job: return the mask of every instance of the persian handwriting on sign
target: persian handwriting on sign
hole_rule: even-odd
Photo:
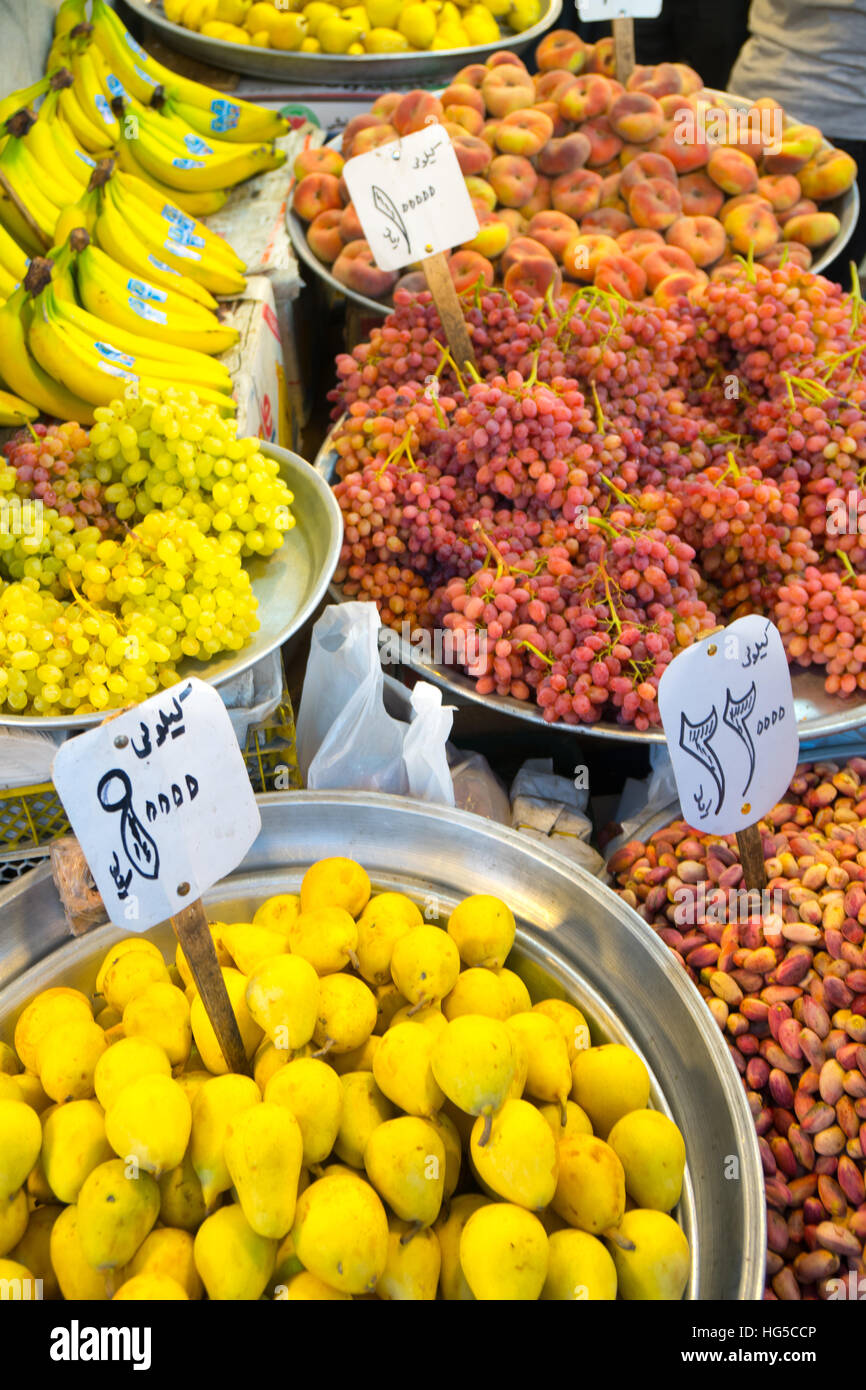
[[[185,732],[181,702],[187,699],[193,689],[188,683],[173,700],[171,712],[166,713],[161,707],[158,712],[158,719],[155,727],[157,748],[162,747],[170,731],[172,740],[182,736]],[[149,757],[153,748],[149,727],[146,722],[140,721],[141,743],[140,749],[132,740],[131,745],[137,758],[142,759]],[[177,728],[171,727],[177,723]]]
[[[768,653],[770,625],[768,621],[765,628],[763,638],[747,645],[746,652],[746,659],[741,663],[743,668],[746,669],[766,659]]]
[[[413,170],[420,170],[425,169],[432,163],[436,162],[435,153],[440,147],[442,141],[438,141],[415,158],[412,166]]]

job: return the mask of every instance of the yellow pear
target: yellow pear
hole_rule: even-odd
[[[583,1013],[569,1002],[552,998],[541,1001],[533,1006],[533,1012],[544,1014],[558,1027],[565,1041],[570,1065],[580,1051],[588,1049],[591,1044],[590,1031]]]
[[[38,1114],[21,1100],[0,1100],[0,1201],[7,1199],[23,1186],[39,1155],[42,1145],[42,1129]]]
[[[305,1268],[331,1287],[345,1293],[360,1294],[374,1291],[387,1263],[388,1249],[388,1226],[385,1210],[379,1197],[372,1187],[353,1175],[333,1173],[311,1184],[298,1201],[293,1236],[298,1256]]]
[[[352,960],[357,944],[358,930],[352,915],[340,906],[324,906],[303,910],[289,926],[287,937],[292,954],[308,961],[320,977],[340,971]],[[342,19],[325,23],[343,24]]]
[[[90,1173],[82,1186],[78,1200],[78,1232],[84,1256],[95,1269],[103,1271],[127,1264],[132,1258],[153,1226],[159,1213],[160,1197],[157,1182],[147,1172],[129,1176],[127,1163],[122,1159],[114,1159],[100,1165]]]
[[[623,1164],[627,1192],[637,1206],[666,1212],[672,1210],[680,1200],[686,1157],[685,1145],[680,1131],[672,1121],[658,1111],[634,1110],[619,1119],[608,1134],[608,1142]]]
[[[64,1209],[59,1204],[38,1207],[31,1211],[24,1234],[11,1252],[11,1258],[22,1263],[32,1272],[33,1276],[43,1282],[42,1296],[46,1301],[60,1298],[60,1288],[51,1262],[50,1243],[52,1228]]]
[[[303,1163],[307,1166],[322,1163],[332,1151],[338,1133],[343,1105],[343,1087],[339,1076],[325,1063],[314,1058],[299,1058],[290,1062],[276,1073],[268,1083],[264,1095],[265,1102],[272,1103],[285,1107],[292,1115],[300,1128],[303,1150]]]
[[[185,1065],[191,1048],[190,1006],[182,990],[170,983],[150,984],[127,1004],[123,1013],[123,1027],[127,1038],[140,1036],[149,1038],[164,1050],[173,1068]]]
[[[507,1201],[540,1212],[550,1203],[556,1190],[558,1166],[556,1142],[547,1123],[534,1106],[522,1099],[508,1099],[493,1118],[488,1140],[483,1146],[480,1142],[486,1122],[480,1117],[473,1128],[471,1143],[471,1158],[476,1171],[483,1184],[495,1195]]]
[[[63,1203],[76,1203],[82,1184],[90,1172],[100,1164],[116,1157],[106,1134],[105,1114],[100,1104],[94,1100],[79,1100],[56,1107],[46,1116],[43,1131],[42,1160],[46,1179],[54,1195]]]
[[[460,957],[456,946],[451,938],[439,928],[426,925],[417,927],[396,941],[392,955],[391,970],[394,983],[411,1004],[427,1004],[439,1002],[453,989],[460,971]]]
[[[0,1198],[0,1258],[8,1255],[24,1236],[27,1228],[29,1212],[26,1190],[22,1186],[17,1192],[8,1197]]]
[[[197,1229],[207,1213],[201,1184],[193,1166],[189,1150],[187,1150],[180,1165],[163,1173],[159,1178],[160,1196],[160,1220],[167,1226],[191,1232]]]
[[[312,1037],[315,1026],[320,992],[319,979],[313,966],[303,956],[280,954],[265,961],[251,974],[246,987],[246,1003],[252,1017],[274,1044],[285,1053],[303,1046]]]
[[[448,920],[447,930],[457,946],[464,965],[471,967],[501,968],[512,947],[516,931],[515,921],[510,909],[502,900],[490,895],[476,894],[466,898],[454,910]]]
[[[190,1297],[177,1281],[166,1275],[155,1273],[143,1273],[128,1279],[114,1295],[112,1301],[185,1301]]]
[[[224,1149],[229,1126],[232,1120],[244,1110],[261,1102],[261,1093],[252,1078],[232,1073],[210,1079],[200,1088],[192,1104],[192,1121],[189,1150],[193,1168],[200,1181],[206,1207],[210,1210],[220,1193],[227,1191],[233,1183],[225,1162]]]
[[[371,1072],[346,1073],[341,1078],[343,1093],[343,1101],[338,1132],[334,1145],[335,1155],[353,1168],[363,1169],[365,1149],[371,1135],[377,1127],[395,1116],[395,1108],[379,1088]]]
[[[54,987],[40,993],[23,1010],[15,1026],[13,1042],[15,1051],[24,1067],[38,1076],[41,1066],[40,1050],[42,1041],[65,1021],[76,1018],[92,1019],[92,1011],[89,1000],[79,991],[65,987]]]
[[[564,1119],[566,1101],[573,1085],[565,1040],[554,1022],[544,1015],[531,1011],[511,1016],[507,1021],[506,1026],[510,1034],[521,1038],[527,1050],[528,1066],[524,1090],[527,1095],[542,1101],[559,1103]]]
[[[154,1229],[146,1237],[124,1271],[124,1287],[127,1281],[145,1274],[171,1278],[178,1284],[190,1300],[200,1300],[203,1295],[203,1285],[194,1262],[194,1238],[189,1231],[164,1227]]]
[[[252,1229],[259,1235],[280,1241],[291,1229],[295,1212],[298,1183],[303,1157],[303,1140],[300,1127],[293,1114],[286,1107],[266,1101],[242,1111],[229,1122],[224,1151],[225,1161],[244,1214]]]
[[[94,988],[94,992],[97,996],[102,995],[105,976],[115,961],[128,952],[135,951],[143,951],[162,960],[162,954],[157,946],[141,934],[121,940],[109,949],[102,962],[98,971]]]
[[[248,981],[245,975],[231,968],[221,968],[232,1010],[235,1016],[247,1058],[251,1058],[263,1038],[263,1030],[250,1014],[245,998],[245,993]],[[192,1002],[190,1016],[193,1038],[206,1068],[215,1075],[228,1073],[229,1066],[222,1053],[213,1028],[201,999],[197,996]]]
[[[444,1193],[445,1165],[444,1143],[435,1129],[424,1120],[413,1116],[404,1116],[386,1122],[373,1130],[366,1147],[364,1157],[365,1170],[379,1194],[397,1216],[403,1220],[429,1227],[436,1219],[440,1210]]]
[[[88,1260],[83,1250],[80,1236],[78,1206],[73,1203],[63,1209],[52,1226],[50,1238],[50,1249],[51,1263],[64,1299],[71,1302],[86,1301],[107,1301],[110,1296],[105,1273],[98,1271]]]
[[[442,1013],[448,1021],[465,1014],[478,1014],[502,1020],[507,1019],[511,1014],[510,1000],[503,984],[493,971],[479,967],[471,967],[463,970],[458,977],[452,990],[442,1001]]]
[[[321,978],[314,1040],[323,1051],[348,1052],[360,1047],[372,1033],[377,1019],[376,998],[366,983],[350,975],[335,973]]]
[[[471,1215],[482,1207],[491,1204],[484,1195],[473,1193],[466,1193],[456,1197],[451,1201],[447,1214],[443,1212],[433,1227],[438,1238],[441,1252],[440,1288],[444,1301],[474,1301],[475,1297],[464,1276],[459,1256],[460,1239],[464,1228]]]
[[[258,924],[234,924],[221,927],[221,942],[232,958],[234,964],[243,974],[250,975],[265,961],[288,950],[287,936]]]
[[[392,1216],[389,1220],[388,1253],[385,1269],[377,1284],[377,1296],[381,1299],[397,1301],[435,1301],[441,1266],[441,1253],[438,1238],[431,1228],[417,1230],[414,1224],[402,1221]]]
[[[123,1089],[132,1082],[146,1075],[160,1075],[169,1078],[171,1074],[171,1063],[163,1047],[151,1039],[143,1036],[120,1040],[112,1046],[99,1058],[94,1071],[94,1086],[97,1099],[105,1110],[109,1109]]]
[[[423,925],[424,919],[417,905],[405,894],[389,892],[373,896],[367,904],[357,922],[358,939],[357,952],[361,976],[373,985],[386,984],[390,979],[390,966],[394,945],[399,938],[415,927]],[[368,47],[368,51],[396,51],[388,48]],[[397,0],[397,11],[401,8],[400,0]],[[377,32],[374,27],[369,39]],[[383,0],[389,5],[394,0]]]
[[[288,926],[300,912],[300,897],[293,894],[279,894],[271,897],[261,904],[254,914],[252,919],[253,925],[259,926],[285,937],[288,933]],[[308,18],[308,23],[311,30],[313,26]]]
[[[396,1105],[408,1114],[416,1116],[430,1116],[440,1109],[445,1097],[432,1072],[430,1057],[435,1041],[431,1031],[414,1022],[407,1021],[399,1024],[393,1024],[384,1035],[373,1059],[373,1074],[381,1090]]]
[[[140,1078],[124,1088],[106,1113],[105,1123],[107,1136],[116,1154],[126,1159],[135,1158],[141,1168],[157,1177],[181,1163],[189,1139],[191,1126],[191,1107],[184,1090],[173,1080],[157,1074]]]
[[[631,1049],[621,1044],[606,1044],[579,1051],[571,1066],[573,1082],[571,1093],[572,1099],[589,1115],[595,1133],[604,1139],[619,1118],[631,1111],[645,1109],[649,1101],[650,1078],[643,1060]]]
[[[548,1238],[543,1226],[536,1216],[521,1207],[503,1202],[486,1205],[472,1214],[467,1221],[460,1238],[460,1260],[468,1285],[479,1301],[523,1301],[539,1299],[547,1275],[548,1259]]]
[[[194,1247],[195,1264],[210,1299],[222,1301],[256,1301],[262,1296],[271,1276],[277,1251],[277,1242],[254,1232],[239,1205],[232,1204],[219,1209],[205,1219],[195,1236]]]
[[[571,1225],[595,1235],[600,1235],[619,1226],[625,1207],[625,1181],[623,1167],[617,1155],[609,1145],[593,1135],[573,1134],[558,1144],[559,1169],[556,1191],[552,1201],[553,1210]]]
[[[165,963],[161,956],[142,951],[129,951],[119,956],[109,967],[103,980],[102,993],[108,1005],[122,1014],[128,1002],[149,985],[156,982],[171,983]]]
[[[613,1301],[617,1295],[617,1271],[613,1260],[602,1242],[588,1233],[577,1229],[569,1229],[553,1232],[548,1238],[549,1252],[548,1274],[541,1294],[541,1300],[570,1301]]]
[[[279,1294],[278,1299],[288,1301],[351,1301],[353,1296],[330,1287],[316,1276],[305,1271],[300,1271],[292,1276],[284,1286],[285,1290]]]
[[[531,1009],[531,1000],[527,986],[519,975],[510,969],[504,967],[493,972],[502,984],[509,1007],[509,1015],[527,1011]]]
[[[623,1249],[618,1242],[608,1242],[617,1272],[619,1294],[625,1301],[677,1301],[681,1299],[688,1283],[691,1266],[691,1254],[687,1238],[675,1221],[664,1212],[634,1208],[623,1216],[617,1235],[634,1246],[633,1250]]]
[[[354,917],[361,913],[370,898],[371,888],[369,877],[361,865],[347,858],[334,857],[321,860],[315,863],[306,871],[301,884],[300,893],[301,911],[305,913],[321,907],[341,907]]]
[[[448,1098],[465,1113],[486,1117],[485,1133],[479,1142],[483,1145],[486,1141],[491,1115],[504,1103],[514,1076],[514,1052],[506,1024],[483,1016],[464,1015],[449,1022],[435,1042],[431,1055],[431,1065],[435,1079]]]

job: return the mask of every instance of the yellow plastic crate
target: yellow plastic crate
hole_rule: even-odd
[[[69,830],[69,821],[51,782],[0,791],[0,864],[25,849],[45,847]],[[297,759],[295,723],[289,692],[284,692],[280,706],[267,721],[249,730],[244,750],[244,757],[253,788],[257,793],[301,789],[303,785]],[[6,881],[0,874],[0,883]]]

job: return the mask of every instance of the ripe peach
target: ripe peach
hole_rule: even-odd
[[[521,58],[514,51],[505,49],[496,51],[485,60],[485,66],[490,69],[503,65],[512,65],[521,68],[524,72],[528,71]]]
[[[536,155],[553,136],[553,121],[545,114],[533,106],[520,110],[512,111],[501,120],[495,138],[497,148],[502,154],[521,155],[530,158]]]
[[[585,232],[603,233],[615,238],[634,226],[632,219],[627,212],[609,206],[599,208],[586,214],[581,222],[581,230]]]
[[[780,237],[780,227],[770,207],[758,202],[746,202],[729,212],[723,220],[723,224],[734,251],[747,255],[753,246],[756,257],[766,254]]]
[[[340,195],[338,178],[331,174],[313,174],[307,175],[298,182],[294,191],[292,203],[293,210],[304,220],[310,222],[324,211],[341,208],[342,202]]]
[[[318,214],[310,224],[307,230],[307,238],[310,248],[319,259],[328,264],[332,263],[341,252],[344,244],[340,231],[342,212],[337,209],[330,209]]]
[[[454,81],[441,95],[440,100],[445,111],[451,106],[471,106],[484,118],[486,111],[484,100],[478,88],[468,83]]]
[[[549,176],[556,176],[572,172],[584,166],[591,150],[590,142],[581,132],[577,131],[559,138],[551,138],[538,153],[537,164],[540,171]]]
[[[809,269],[813,260],[812,251],[801,243],[793,241],[786,241],[777,244],[765,256],[761,257],[758,263],[771,270],[783,265],[791,263],[799,266],[803,269]]]
[[[597,41],[588,55],[585,67],[586,72],[598,73],[613,78],[616,69],[614,40],[611,35]]]
[[[650,291],[654,290],[659,283],[668,276],[679,271],[691,272],[695,270],[695,264],[688,252],[679,247],[666,245],[654,249],[639,258],[645,273]]]
[[[332,147],[327,146],[305,149],[296,157],[293,167],[294,178],[299,181],[309,174],[324,173],[340,177],[345,161],[339,152]]]
[[[726,199],[719,213],[719,220],[724,222],[726,218],[734,209],[747,204],[758,204],[771,209],[771,204],[758,192],[742,194]]]
[[[794,217],[808,214],[817,213],[819,209],[817,203],[810,199],[801,198],[790,208],[782,212],[776,214],[780,226],[784,227],[789,220]]]
[[[627,92],[613,101],[608,111],[607,118],[614,132],[624,140],[636,144],[644,143],[660,134],[665,124],[665,118],[659,103],[648,92]]]
[[[503,287],[506,293],[514,295],[518,290],[527,293],[534,299],[542,299],[550,291],[555,295],[559,292],[562,282],[561,270],[552,258],[536,256],[521,258],[510,266],[503,277]]]
[[[657,98],[667,95],[682,92],[684,88],[683,76],[673,63],[664,62],[651,67],[636,66],[626,84],[627,90],[645,92]]]
[[[488,111],[492,116],[501,118],[512,112],[532,105],[535,99],[535,89],[532,80],[523,69],[510,65],[503,65],[488,71],[481,86],[481,91]]]
[[[688,174],[706,166],[711,152],[708,142],[703,138],[698,130],[692,130],[674,120],[668,123],[668,127],[650,143],[650,150],[668,157],[678,174]]]
[[[653,291],[653,299],[661,307],[671,309],[682,297],[693,301],[708,282],[707,274],[697,268],[690,272],[685,270],[673,273],[660,282]]]
[[[342,133],[341,150],[344,159],[351,157],[352,142],[359,131],[377,126],[389,125],[389,121],[383,116],[369,112],[363,112],[351,118],[346,125]]]
[[[721,210],[724,200],[724,194],[703,170],[685,175],[679,179],[679,188],[684,214],[688,216],[701,216],[716,217]]]
[[[522,209],[498,207],[496,211],[498,218],[507,223],[511,230],[512,236],[518,236],[527,234],[528,220],[523,215]]]
[[[854,159],[844,151],[834,148],[820,150],[796,175],[803,195],[820,202],[835,198],[848,191],[857,178],[857,165]]]
[[[707,174],[729,197],[757,191],[759,175],[755,161],[748,155],[737,149],[729,147],[720,147],[713,151],[707,163]]]
[[[662,96],[658,101],[666,121],[673,121],[684,112],[688,113],[692,119],[698,115],[699,106],[698,99],[693,95],[682,93],[673,93]]]
[[[495,191],[486,180],[478,176],[469,176],[465,181],[467,189],[473,202],[480,201],[487,209],[492,211],[496,206],[497,200]]]
[[[542,72],[553,70],[565,70],[572,73],[580,72],[584,67],[588,54],[588,47],[578,35],[570,30],[559,29],[549,32],[540,42],[536,50],[535,59],[538,69]]]
[[[560,176],[553,181],[551,192],[552,205],[557,211],[564,212],[578,221],[587,213],[594,210],[599,206],[600,192],[603,181],[598,174],[586,169],[581,169]]]
[[[613,130],[606,116],[597,116],[583,123],[581,133],[589,140],[591,148],[587,161],[587,167],[596,168],[608,164],[618,156],[623,146],[623,141]]]
[[[514,238],[502,254],[501,269],[503,275],[514,264],[522,259],[543,258],[554,262],[555,258],[549,248],[542,243],[527,235],[521,235]]]
[[[600,208],[608,207],[617,209],[624,212],[628,210],[622,194],[622,173],[617,171],[603,177],[602,186],[600,193]]]
[[[682,206],[680,195],[677,186],[664,178],[653,178],[637,184],[627,193],[627,204],[629,213],[635,225],[663,231],[681,216]]]
[[[512,236],[511,229],[495,212],[489,210],[478,214],[479,230],[475,237],[463,244],[464,249],[476,251],[486,258],[492,260],[501,255],[510,242]]]
[[[464,249],[453,253],[448,259],[448,267],[458,293],[474,288],[481,279],[486,286],[494,284],[495,274],[492,264],[485,257],[474,251]]]
[[[558,103],[564,92],[578,80],[574,74],[565,69],[552,69],[534,74],[533,80],[536,94],[536,101],[554,100]]]
[[[769,202],[775,213],[784,212],[793,207],[796,202],[801,198],[801,185],[796,176],[792,175],[766,175],[758,181],[758,193]]]
[[[484,175],[490,166],[492,157],[492,150],[485,140],[479,137],[472,136],[466,131],[463,135],[452,137],[452,144],[462,172],[465,177],[473,175]]]
[[[518,155],[500,155],[493,160],[489,167],[488,180],[496,192],[498,201],[506,207],[518,208],[524,205],[534,193],[538,180],[538,174],[528,159]],[[502,67],[501,71],[509,71],[508,67]]]
[[[693,67],[681,62],[676,62],[672,64],[680,75],[682,85],[681,90],[688,95],[701,91],[705,85],[702,77]]]
[[[497,119],[491,119],[486,121],[479,133],[479,138],[486,142],[492,151],[497,151],[496,141],[496,137],[501,121]]]
[[[669,245],[684,250],[691,258],[695,265],[701,268],[714,264],[724,254],[727,244],[727,236],[724,226],[714,218],[702,216],[678,218],[666,231],[666,240]]]
[[[643,152],[629,162],[622,170],[620,189],[623,195],[627,197],[635,186],[651,179],[665,179],[673,185],[677,185],[677,173],[671,161],[664,156],[651,152]]]
[[[593,74],[578,78],[562,92],[559,98],[559,109],[564,119],[577,123],[605,114],[613,98],[610,83],[603,77]]]
[[[351,147],[351,155],[354,157],[398,140],[399,136],[393,126],[387,124],[376,127],[367,128],[358,132],[353,139]]]
[[[527,201],[520,206],[520,212],[523,217],[528,220],[537,213],[551,209],[552,204],[551,200],[552,180],[544,175],[539,175],[535,190]]]
[[[560,139],[569,134],[569,123],[564,120],[559,112],[558,103],[549,101],[536,101],[534,108],[542,112],[549,117],[553,126],[553,138]]]
[[[651,229],[635,228],[619,234],[616,239],[622,251],[639,264],[652,252],[665,247],[665,241],[660,233]]]
[[[350,202],[342,210],[340,217],[340,234],[344,244],[354,241],[364,239],[363,229],[357,214],[354,204]]]
[[[401,137],[423,129],[432,123],[431,117],[440,123],[444,118],[444,110],[442,102],[432,93],[417,88],[406,93],[391,115],[391,122]]]
[[[475,136],[479,135],[484,125],[484,117],[472,106],[465,106],[453,105],[445,108],[445,115],[446,121],[459,126],[470,134]]]
[[[603,259],[618,256],[622,250],[614,239],[602,233],[578,234],[566,247],[562,257],[563,266],[569,276],[576,280],[587,283],[592,283],[599,264]]]
[[[375,100],[371,108],[372,113],[381,117],[390,124],[392,114],[404,96],[404,92],[390,91],[382,94]]]
[[[349,288],[374,299],[381,299],[390,293],[398,279],[398,273],[381,270],[376,264],[371,250],[366,240],[360,239],[346,244],[332,266],[332,272],[336,279]]]
[[[795,216],[786,221],[783,231],[785,241],[797,241],[811,249],[820,247],[837,237],[842,227],[839,218],[832,212],[820,212]]]
[[[572,239],[580,234],[577,222],[566,214],[555,210],[536,213],[531,220],[527,229],[529,237],[545,246],[557,261],[561,260],[565,248]]]
[[[602,291],[618,293],[627,300],[639,300],[643,298],[646,290],[647,280],[643,269],[638,263],[625,254],[611,255],[600,259],[594,277],[594,285]]]
[[[776,153],[766,152],[764,160],[764,171],[770,174],[796,174],[808,164],[818,153],[823,142],[822,132],[816,127],[803,124],[789,126],[784,130],[780,147]]]
[[[471,86],[480,91],[482,83],[487,76],[489,69],[483,64],[477,63],[468,65],[458,71],[452,79],[452,86],[466,84]]]

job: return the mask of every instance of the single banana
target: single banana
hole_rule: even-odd
[[[193,216],[206,216],[220,210],[227,200],[228,193],[224,190],[195,193],[173,189],[162,183],[152,175],[136,160],[133,149],[134,142],[121,140],[115,152],[118,169],[142,183],[146,184],[165,199],[178,205],[184,213]]]
[[[213,294],[229,297],[243,293],[247,281],[232,266],[176,238],[160,218],[154,218],[153,224],[143,214],[135,223],[135,235],[152,255],[206,288]],[[128,225],[122,199],[109,183],[106,189],[106,201],[113,203],[119,217]],[[150,209],[141,204],[144,213],[150,214]]]
[[[169,314],[158,301],[118,289],[113,280],[100,272],[99,266],[83,251],[77,261],[77,279],[79,295],[84,309],[113,326],[159,342],[161,355],[168,360],[172,346],[190,349],[212,356],[226,351],[238,341],[240,335],[232,326],[222,324],[212,315],[212,326],[204,327],[196,321]]]
[[[28,258],[25,252],[14,238],[0,224],[0,265],[13,279],[15,283],[22,281],[27,270]]]
[[[116,294],[133,297],[158,306],[173,321],[180,320],[190,328],[210,329],[218,325],[224,327],[213,311],[186,296],[131,274],[128,269],[116,261],[92,240],[90,244],[79,255],[79,266],[89,262],[93,263],[102,282],[111,286]]]
[[[148,128],[142,125],[136,147],[136,157],[143,167],[169,186],[179,189],[206,190],[231,187],[260,173],[281,167],[286,161],[285,152],[267,144],[253,146],[251,152],[219,157],[213,156],[203,158],[177,156],[169,159],[164,148],[153,137]]]
[[[173,93],[196,114],[184,115],[185,123],[205,136],[218,134],[228,141],[251,142],[269,141],[286,134],[289,128],[288,122],[274,111],[234,97],[228,98],[211,87],[185,78],[165,67],[150,56],[127,31],[116,12],[102,0],[94,0],[92,20],[95,39],[129,90],[139,101],[149,102],[154,89],[160,85]]]
[[[73,50],[70,62],[71,68],[75,81],[75,92],[82,109],[108,142],[112,146],[118,138],[118,120],[110,106],[110,98],[103,90],[95,67],[88,49]]]
[[[234,251],[230,244],[224,238],[190,215],[182,208],[149,183],[118,168],[113,175],[116,186],[123,188],[158,214],[164,221],[187,228],[205,239],[207,245],[220,254],[232,266],[240,272],[245,272],[245,263]]]
[[[14,191],[24,205],[48,245],[53,244],[53,235],[60,209],[53,204],[39,185],[39,169],[31,166],[27,152],[18,140],[10,140],[0,154],[0,168]]]
[[[103,196],[98,218],[94,230],[95,242],[114,260],[141,278],[150,280],[162,287],[171,289],[212,309],[216,307],[216,300],[204,287],[167,264],[135,235],[134,231],[124,223],[111,199]]]
[[[228,275],[239,274],[243,268],[238,258],[224,240],[175,207],[165,203],[157,212],[149,201],[140,198],[113,177],[111,189],[118,209],[136,228],[140,236],[146,230],[149,239],[165,246],[165,238],[178,248],[177,255],[185,248],[198,254],[199,258],[225,270]],[[183,254],[182,259],[193,259]]]
[[[97,161],[79,146],[71,129],[61,114],[59,107],[59,91],[51,91],[38,112],[38,121],[45,125],[60,159],[69,174],[77,183],[86,188]]]
[[[63,421],[77,421],[83,424],[94,423],[91,404],[67,389],[59,380],[49,375],[34,358],[29,350],[25,330],[23,313],[27,300],[26,290],[21,285],[0,310],[0,377],[14,393],[35,406],[42,412]]]
[[[11,393],[0,389],[0,425],[7,427],[18,425],[37,419],[40,412],[38,408],[30,403]]]
[[[56,39],[62,39],[75,27],[86,20],[86,0],[63,0],[55,18],[54,34]]]
[[[97,157],[110,153],[112,149],[112,142],[104,128],[100,129],[84,110],[81,105],[74,87],[67,87],[60,92],[58,104],[60,112],[72,131],[77,142],[82,149]]]

